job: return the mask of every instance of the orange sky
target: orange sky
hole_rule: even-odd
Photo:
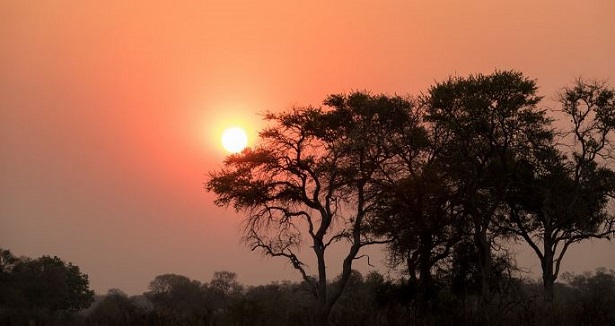
[[[252,253],[239,242],[239,215],[212,206],[213,196],[202,189],[206,173],[219,166],[224,155],[218,140],[223,128],[235,124],[246,126],[253,135],[260,126],[259,112],[284,109],[294,105],[319,104],[326,94],[355,90],[403,94],[421,92],[434,82],[454,74],[489,73],[496,69],[517,69],[538,80],[541,94],[548,97],[578,76],[609,80],[615,86],[615,2],[611,0],[565,1],[476,0],[404,1],[122,1],[0,0],[0,246],[31,258],[50,253],[77,264],[90,276],[92,287],[99,293],[116,286],[132,294],[141,293],[156,275],[173,272],[208,282],[214,270],[236,271],[242,283],[257,284],[279,279],[298,279],[288,264]],[[604,266],[615,269],[615,244],[596,242],[572,249],[563,266],[565,270],[582,271]],[[531,255],[518,259],[524,266],[537,270],[538,264]]]

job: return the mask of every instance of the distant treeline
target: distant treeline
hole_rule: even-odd
[[[246,286],[239,283],[235,273],[223,271],[215,273],[209,282],[202,283],[181,275],[171,274],[160,275],[150,282],[148,291],[140,295],[130,297],[118,289],[111,289],[106,295],[95,295],[88,288],[87,276],[79,272],[79,268],[56,257],[16,258],[8,250],[2,250],[2,263],[0,267],[0,325],[67,325],[118,326],[129,325],[260,326],[313,325],[311,314],[316,301],[307,284],[285,281],[256,286]],[[491,280],[494,291],[489,306],[481,306],[479,288],[458,280],[452,272],[437,275],[426,306],[418,299],[417,283],[407,278],[390,279],[377,272],[364,275],[354,270],[344,292],[331,312],[330,323],[337,326],[423,325],[539,325],[545,322],[542,284],[537,281],[512,277],[510,273],[500,273]],[[562,283],[555,283],[556,299],[553,319],[556,325],[615,325],[615,270],[598,269],[594,272],[581,274],[564,274]]]

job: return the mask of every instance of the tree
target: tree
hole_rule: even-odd
[[[241,299],[236,301],[236,306],[231,309],[232,319],[242,325],[269,325],[274,326],[297,325],[307,325],[311,324],[310,315],[313,299],[310,293],[306,291],[299,283],[283,282],[275,282],[265,285],[249,287]]]
[[[95,325],[113,326],[132,325],[137,325],[143,320],[145,313],[142,308],[138,306],[133,302],[128,297],[125,293],[118,289],[110,289],[107,294],[93,309],[89,314],[88,319],[88,323]]]
[[[80,271],[79,267],[70,263],[66,263],[58,257],[43,256],[36,259],[32,259],[25,257],[15,257],[10,251],[0,249],[0,321],[7,324],[46,323],[56,322],[65,324],[75,317],[74,312],[87,308],[93,301],[94,293],[89,288],[88,276]]]
[[[374,202],[377,196],[373,180],[387,154],[383,145],[392,133],[408,124],[410,102],[400,97],[375,96],[363,93],[355,93],[348,95],[331,95],[323,102],[328,108],[303,107],[277,114],[269,113],[264,117],[274,125],[260,132],[261,142],[254,148],[226,157],[223,170],[211,173],[205,188],[217,194],[216,204],[223,206],[232,205],[236,210],[246,213],[244,241],[254,250],[259,250],[269,256],[286,258],[311,287],[316,300],[314,321],[316,325],[326,325],[331,309],[341,294],[351,275],[353,261],[359,258],[360,249],[368,245],[382,242],[368,232],[370,222],[376,214]],[[326,254],[328,247],[343,240],[349,244],[341,265],[342,272],[339,281],[329,287]],[[316,260],[316,278],[311,277],[309,269],[299,251],[307,239]]]
[[[593,274],[588,272],[578,275],[564,273],[563,278],[571,289],[569,309],[572,313],[572,318],[578,325],[613,325],[615,322],[615,312],[613,308],[615,305],[615,271],[602,268],[598,268]]]
[[[498,219],[503,214],[504,200],[511,173],[517,161],[527,156],[531,156],[536,148],[550,142],[553,136],[545,111],[536,107],[541,98],[536,95],[537,87],[535,82],[514,71],[497,71],[489,75],[472,75],[468,77],[455,77],[431,87],[424,99],[427,113],[425,119],[430,125],[431,133],[436,136],[435,143],[439,144],[437,154],[440,169],[446,170],[450,191],[459,207],[455,212],[461,216],[459,223],[467,223],[470,236],[478,252],[480,284],[483,299],[489,299],[489,282],[492,266],[492,246],[499,235]]]
[[[237,280],[237,276],[236,273],[225,271],[215,271],[211,281],[209,285],[211,289],[214,289],[222,294],[226,296],[231,296],[240,294],[242,291],[242,287]]]
[[[10,301],[15,300],[12,297],[11,299],[14,286],[12,279],[12,272],[15,266],[19,261],[19,259],[13,255],[10,251],[0,248],[0,284],[3,290],[0,294],[0,307],[6,306]]]
[[[13,269],[17,262],[19,262],[19,259],[12,254],[10,250],[7,250],[0,248],[0,275],[6,275],[11,273]]]
[[[145,293],[145,297],[153,304],[157,314],[157,319],[161,320],[165,320],[170,323],[179,323],[183,325],[193,325],[202,324],[203,321],[210,317],[211,310],[211,303],[207,302],[204,290],[201,283],[195,280],[191,280],[186,276],[174,274],[163,274],[156,277],[149,285],[149,291]]]
[[[15,281],[13,273],[14,266],[19,263],[19,259],[13,255],[10,251],[0,248],[0,322],[5,318],[9,319],[9,311],[10,309],[20,305],[23,300],[23,297]],[[6,324],[9,324],[9,321],[5,321]]]
[[[76,311],[89,307],[93,300],[94,292],[89,289],[89,280],[86,274],[81,273],[80,268],[70,263],[67,264],[58,257],[43,256],[34,260],[25,258],[15,265],[12,272],[14,276],[16,284],[25,299],[25,303],[28,308],[41,308],[53,312],[61,310]]]
[[[561,111],[571,122],[570,130],[562,134],[559,143],[565,144],[558,147],[556,143],[539,151],[534,160],[526,161],[521,164],[515,175],[516,180],[511,188],[508,201],[510,212],[510,229],[530,246],[540,261],[541,265],[545,300],[551,305],[553,298],[554,283],[559,274],[561,263],[570,246],[587,239],[609,238],[615,231],[615,219],[608,206],[610,200],[615,194],[615,171],[608,164],[613,162],[612,152],[613,148],[612,136],[615,130],[615,92],[602,83],[589,83],[579,79],[573,87],[563,89],[560,95]]]

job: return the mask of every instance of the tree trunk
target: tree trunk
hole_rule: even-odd
[[[419,310],[419,315],[423,315],[427,313],[428,308],[428,304],[430,297],[432,284],[431,265],[432,235],[428,232],[424,232],[421,236],[420,246],[419,267],[419,273],[418,296],[417,298]]]
[[[543,276],[544,300],[547,303],[552,303],[554,299],[554,279],[552,263],[547,260],[547,255],[545,255],[545,260],[543,263]]]
[[[543,258],[541,262],[542,271],[543,287],[544,291],[543,296],[545,308],[545,315],[547,318],[547,325],[554,325],[554,309],[553,305],[554,295],[554,287],[555,277],[553,268],[554,264],[554,253],[552,249],[551,243],[545,239],[543,246],[544,250],[544,254]]]
[[[318,301],[314,317],[314,326],[328,326],[328,318],[330,313],[330,309],[328,308],[326,304],[322,306],[320,300]]]
[[[479,271],[481,284],[481,301],[488,302],[490,297],[490,286],[489,282],[491,271],[491,248],[489,240],[486,233],[486,229],[478,227],[475,234],[474,239],[475,245],[477,246],[478,254]]]
[[[314,238],[314,251],[317,257],[318,275],[316,298],[316,304],[314,314],[314,326],[324,326],[328,325],[328,318],[330,311],[328,307],[327,278],[325,256],[325,248],[321,238]]]

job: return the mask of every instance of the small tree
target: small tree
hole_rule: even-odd
[[[88,316],[88,324],[93,325],[115,326],[130,325],[137,325],[145,316],[144,310],[133,302],[130,299],[125,293],[118,289],[110,289],[107,294],[92,310]]]
[[[237,280],[237,276],[236,273],[225,271],[215,271],[211,281],[209,285],[210,288],[215,290],[226,296],[232,296],[240,294],[242,291],[242,287]]]
[[[87,308],[93,302],[94,292],[89,289],[89,283],[88,276],[80,271],[79,267],[70,263],[66,263],[58,257],[43,256],[36,259],[22,258],[14,267],[12,271],[16,285],[25,300],[24,303],[28,309],[44,309],[50,312],[54,312],[62,310],[71,311],[76,311]]]
[[[19,262],[19,258],[15,257],[10,251],[0,248],[0,288],[3,288],[0,292],[0,315],[3,308],[16,304],[19,300],[21,296],[18,289],[12,273],[14,268]]]
[[[209,317],[210,310],[210,305],[206,300],[202,285],[199,281],[191,280],[186,276],[174,274],[163,274],[156,277],[149,285],[149,291],[143,294],[154,306],[157,317],[161,320],[173,321],[185,325],[191,325],[200,324]]]
[[[568,301],[568,314],[578,325],[613,325],[615,322],[615,310],[612,309],[615,305],[615,271],[603,268],[599,268],[593,273],[588,272],[578,275],[568,273],[564,273],[563,277],[571,291]]]
[[[328,108],[305,107],[278,114],[268,114],[264,117],[274,125],[260,132],[261,141],[259,145],[227,158],[221,171],[212,172],[205,188],[217,194],[216,204],[223,206],[233,205],[236,210],[245,212],[245,242],[254,250],[259,250],[269,256],[286,258],[311,287],[316,300],[314,321],[316,325],[326,325],[331,309],[341,294],[351,274],[353,261],[358,258],[361,247],[382,242],[368,233],[371,218],[375,215],[373,178],[379,171],[381,162],[388,157],[383,145],[394,132],[408,123],[410,102],[400,97],[374,96],[362,92],[348,95],[331,95],[323,102]],[[341,265],[342,271],[339,281],[329,286],[326,253],[330,246],[343,240],[349,244]],[[316,278],[312,277],[300,251],[306,240],[311,247],[316,263]]]

